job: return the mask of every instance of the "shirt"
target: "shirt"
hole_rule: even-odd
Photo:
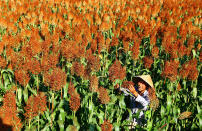
[[[130,106],[132,113],[133,114],[138,112],[138,110],[141,110],[139,115],[139,119],[133,118],[133,122],[138,124],[142,124],[142,122],[144,118],[144,113],[143,111],[147,110],[148,106],[150,102],[148,94],[148,92],[149,91],[145,90],[142,96],[138,94],[138,95],[136,98],[135,95],[131,95],[130,91],[129,90],[124,88],[120,88],[121,91],[123,91],[125,96],[126,96],[130,95]],[[136,91],[138,90],[137,87],[135,87]],[[128,118],[126,119],[129,119],[129,115]]]

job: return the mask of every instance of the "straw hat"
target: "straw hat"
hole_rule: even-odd
[[[153,82],[150,75],[139,75],[141,76],[136,76],[133,78],[133,82],[136,83],[139,81],[143,81],[148,85],[153,88],[154,88]]]

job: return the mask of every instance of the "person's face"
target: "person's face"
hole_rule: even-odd
[[[144,92],[146,90],[146,86],[143,82],[139,81],[138,84],[139,89],[138,87],[138,89],[140,92]]]

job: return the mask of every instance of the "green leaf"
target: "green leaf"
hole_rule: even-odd
[[[94,112],[93,112],[91,113],[90,114],[88,118],[90,124],[91,123],[93,122],[93,118]]]
[[[11,69],[7,69],[7,72],[10,74],[14,75],[14,73]]]
[[[111,99],[110,103],[114,103],[112,104],[116,103],[117,99],[117,96],[114,94],[113,93],[110,97]]]
[[[74,125],[79,128],[80,128],[80,126],[78,122],[77,117],[74,117],[73,120],[73,125]]]
[[[55,111],[51,114],[51,118],[53,122],[54,122],[56,114],[56,111]]]
[[[196,56],[196,51],[194,50],[192,50],[193,56],[194,59]]]
[[[113,85],[115,86],[116,84],[120,84],[122,81],[120,79],[116,79]]]
[[[195,99],[197,96],[197,89],[198,88],[194,87],[192,93]]]
[[[69,86],[68,82],[64,87],[63,90],[64,88],[64,92],[63,95],[64,93],[64,98],[66,98],[68,93],[68,84]]]
[[[6,75],[6,79],[4,79],[5,88],[8,89],[8,86],[10,83],[9,79],[7,79],[8,77]]]
[[[169,95],[167,95],[167,108],[169,112],[171,107],[172,101],[171,96]]]
[[[201,113],[201,109],[199,105],[198,106],[198,101],[197,103],[197,110],[200,115]]]
[[[127,110],[129,113],[129,120],[130,122],[133,118],[132,117],[132,113],[131,109],[127,108]]]
[[[26,87],[25,88],[23,91],[23,94],[25,102],[27,102],[28,98],[28,91]]]
[[[95,131],[102,131],[101,128],[102,127],[98,124],[96,124],[96,128],[97,130]]]
[[[64,121],[60,120],[57,120],[58,126],[59,124],[60,131],[64,131]]]
[[[147,110],[146,113],[146,114],[150,120],[152,114],[151,110]]]
[[[1,74],[6,73],[7,73],[7,70],[6,69],[2,69],[1,72]]]
[[[153,121],[149,121],[147,125],[147,129],[150,131],[152,130],[153,125]]]
[[[61,100],[58,106],[58,108],[62,108],[64,104],[64,100]],[[55,99],[56,99],[56,98],[55,97]]]
[[[120,126],[119,123],[115,123],[114,125],[113,123],[113,126],[115,130],[115,131],[119,131],[120,130]]]
[[[72,66],[72,64],[68,62],[67,62],[66,66],[69,68],[73,67]]]
[[[37,91],[33,89],[29,86],[29,83],[27,86],[28,90],[34,94],[36,96],[37,95]]]
[[[20,101],[21,104],[22,100],[22,88],[20,88],[16,91],[19,93],[17,93],[19,101]]]
[[[161,116],[162,118],[165,114],[166,110],[164,106],[162,104],[161,107]]]
[[[49,131],[50,130],[49,127],[50,127],[48,122],[42,130],[43,131]]]
[[[10,82],[11,84],[12,82],[12,74],[10,73],[8,73],[8,78]]]
[[[155,85],[156,88],[159,84],[159,82],[156,82]]]
[[[196,124],[194,122],[191,127],[191,130],[196,130],[198,128]]]
[[[51,117],[49,112],[45,111],[45,118],[49,120],[47,121],[51,121]]]
[[[65,118],[66,114],[63,108],[58,109],[60,110],[59,119],[60,120],[64,122],[65,120]]]
[[[124,99],[124,96],[120,96],[119,103],[120,108],[125,108],[126,107]]]
[[[103,123],[104,121],[104,115],[105,115],[103,111],[100,110],[100,113],[96,113],[97,117],[98,117],[100,122]],[[99,124],[100,124],[100,123],[99,122]]]
[[[90,124],[88,131],[95,131],[96,130],[96,126],[94,124]]]
[[[92,118],[92,122],[91,123],[97,124],[97,122],[96,118]]]
[[[92,114],[94,109],[94,105],[92,101],[91,103],[89,99],[89,113]]]
[[[66,129],[66,131],[72,131],[73,128],[74,130],[74,126],[73,125],[69,125]]]
[[[202,119],[200,115],[199,120],[199,126],[201,130],[202,128]]]

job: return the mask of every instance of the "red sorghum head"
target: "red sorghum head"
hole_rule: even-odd
[[[109,120],[104,120],[104,122],[101,126],[102,131],[112,131],[113,127],[113,126],[110,122]]]
[[[110,101],[110,96],[109,96],[106,88],[100,87],[99,90],[99,100],[100,100],[102,104],[108,104]]]

